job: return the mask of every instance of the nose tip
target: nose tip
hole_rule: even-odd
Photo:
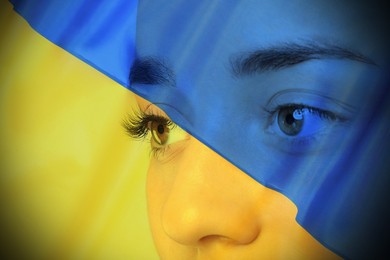
[[[183,154],[182,162],[177,165],[175,178],[168,197],[163,206],[161,219],[163,228],[167,236],[179,243],[187,245],[207,244],[213,241],[221,241],[237,244],[248,244],[255,240],[261,231],[256,210],[253,206],[255,198],[252,193],[248,193],[248,183],[254,182],[251,178],[201,143],[199,143],[186,150]]]
[[[222,216],[223,209],[216,207],[213,209],[207,209],[206,214],[198,208],[190,205],[187,209],[182,209],[174,215],[171,215],[172,210],[164,210],[163,221],[163,228],[165,232],[170,238],[183,245],[192,245],[192,246],[209,244],[216,241],[236,244],[241,245],[248,244],[255,240],[258,236],[260,231],[259,228],[248,214],[243,213],[242,216],[232,216],[233,212],[229,215]]]

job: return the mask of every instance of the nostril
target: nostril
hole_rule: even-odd
[[[194,198],[189,202],[185,202],[181,200],[182,198],[175,197],[175,199],[171,198],[166,202],[162,209],[160,221],[164,234],[171,239],[183,245],[195,245],[200,243],[205,245],[212,241],[216,242],[218,241],[225,244],[240,245],[250,244],[258,238],[261,226],[255,213],[251,211],[247,211],[244,215],[241,207],[232,207],[231,203],[218,202],[219,207],[211,207],[206,203],[201,203]]]
[[[193,207],[189,206],[174,210],[167,205],[165,205],[161,220],[162,220],[161,224],[165,234],[173,240],[184,245],[209,244],[212,242],[220,242],[224,244],[241,245],[249,244],[256,240],[260,233],[260,227],[257,222],[250,219],[239,217],[238,216],[223,220],[212,212],[198,209],[200,207]],[[203,212],[209,212],[207,214]]]
[[[252,243],[259,238],[260,234],[260,227],[257,225],[252,225],[248,222],[247,225],[235,225],[237,226],[232,225],[228,227],[222,227],[222,229],[214,228],[214,231],[220,231],[216,233],[202,233],[206,235],[199,238],[198,243],[204,245],[205,245],[217,242],[222,244],[239,245],[247,245]],[[208,230],[213,232],[213,229]]]
[[[219,241],[223,244],[241,245],[250,244],[259,236],[260,228],[259,211],[257,207],[258,195],[258,183],[231,165],[217,154],[199,142],[193,141],[183,153],[181,159],[188,159],[185,164],[179,164],[176,169],[177,172],[170,181],[169,191],[161,202],[158,212],[160,219],[159,228],[168,237],[175,242],[187,246],[195,246],[200,243],[211,245],[210,241]],[[198,156],[194,158],[194,151],[198,155],[202,152],[202,160],[197,160]],[[250,190],[242,188],[248,186],[248,182],[255,185]]]
[[[232,227],[230,230],[230,234],[226,233],[223,233],[228,235],[229,236],[225,236],[224,235],[225,239],[230,239],[234,244],[241,245],[245,245],[250,244],[256,240],[260,235],[260,228],[258,225],[254,225],[250,223],[247,223],[247,225],[239,225],[235,228]]]
[[[249,244],[253,242],[258,238],[259,234],[255,229],[254,232],[248,236],[244,237],[241,237],[241,239],[233,238],[221,235],[208,235],[204,237],[203,237],[199,240],[199,244],[206,245],[208,244],[217,242],[226,244],[239,245],[244,245]]]
[[[202,237],[199,241],[199,245],[201,246],[205,246],[209,245],[213,243],[233,244],[236,244],[236,242],[230,238],[226,237],[227,236],[213,235],[207,235],[209,236]]]

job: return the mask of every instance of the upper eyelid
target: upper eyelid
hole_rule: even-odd
[[[340,122],[344,122],[351,121],[355,118],[356,112],[356,108],[349,104],[333,97],[328,96],[321,92],[307,89],[297,88],[293,88],[280,91],[271,96],[271,97],[263,108],[267,112],[273,111],[275,112],[278,108],[290,105],[300,105],[319,111],[323,111],[329,114],[333,114]]]
[[[283,108],[292,108],[301,109],[306,108],[313,111],[318,111],[323,112],[337,116],[338,116],[338,114],[332,111],[315,107],[310,105],[307,105],[303,103],[289,103],[282,105],[278,105],[275,109],[271,110],[268,110],[268,112],[276,112]]]
[[[305,97],[312,99],[312,98],[317,99],[317,98],[326,101],[330,103],[333,103],[347,111],[353,112],[357,109],[356,108],[344,102],[333,97],[328,96],[323,93],[322,92],[309,89],[297,88],[293,88],[289,89],[286,89],[278,92],[271,96],[269,100],[266,105],[266,108],[270,106],[281,97],[285,97],[286,96],[291,98],[290,96],[298,95],[301,97]]]
[[[127,133],[130,137],[137,140],[141,139],[141,140],[145,138],[150,130],[148,127],[148,122],[155,121],[161,123],[168,126],[173,126],[172,128],[177,125],[164,115],[156,114],[153,112],[147,112],[140,110],[137,111],[133,111],[132,115],[129,114],[122,122],[122,125]]]
[[[168,118],[163,116],[152,114],[145,114],[146,116],[145,120],[149,121],[147,122],[154,121],[162,123],[167,124],[174,123]]]
[[[291,103],[289,103],[285,105],[278,105],[273,111],[265,110],[271,114],[274,114],[281,110],[281,109],[289,107],[296,107],[297,109],[301,109],[305,108],[309,109],[309,112],[313,113],[318,113],[318,116],[322,117],[324,119],[330,119],[334,121],[344,122],[348,121],[348,117],[336,112],[324,109],[319,108],[301,103],[297,104]]]
[[[171,121],[172,121],[168,115],[159,107],[158,106],[159,103],[148,103],[150,104],[146,105],[144,109],[140,109],[142,113],[146,114],[159,116],[167,119]]]

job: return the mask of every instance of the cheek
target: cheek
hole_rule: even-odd
[[[162,168],[156,167],[155,163],[151,162],[148,172],[147,177],[147,185],[146,185],[148,209],[149,218],[152,230],[153,231],[160,218],[160,213],[163,203],[166,199],[168,195],[168,189],[166,181],[165,182],[164,177],[167,173],[163,166]]]
[[[169,195],[170,184],[169,177],[174,174],[172,167],[169,167],[169,165],[162,165],[157,162],[153,159],[151,159],[151,163],[148,171],[147,178],[146,188],[147,198],[147,204],[149,221],[152,234],[154,242],[160,257],[165,256],[170,252],[164,252],[169,250],[171,241],[166,235],[161,224],[161,213],[165,202]]]
[[[164,196],[165,198],[164,190],[160,183],[159,178],[156,178],[156,175],[162,174],[158,169],[154,167],[152,162],[149,168],[147,178],[146,192],[147,194],[147,204],[149,221],[152,234],[154,242],[159,252],[161,247],[164,247],[161,244],[162,238],[163,238],[161,230],[158,229],[160,220],[160,210],[163,204]]]
[[[173,164],[172,162],[162,164],[152,158],[148,172],[146,188],[147,194],[147,203],[149,222],[155,246],[159,255],[163,259],[193,259],[197,254],[196,250],[192,247],[185,246],[175,242],[166,233],[162,225],[162,214],[164,205],[169,197],[171,188],[176,175],[176,171],[174,165],[177,160],[173,160]]]

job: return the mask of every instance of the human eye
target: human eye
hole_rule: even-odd
[[[283,151],[290,153],[315,152],[331,146],[341,137],[352,118],[352,108],[330,98],[315,93],[293,90],[295,91],[287,91],[274,96],[265,109],[268,114],[268,119],[265,128],[266,132],[270,138],[269,142]]]
[[[123,126],[128,135],[134,139],[139,140],[145,140],[150,142],[151,147],[151,151],[154,157],[158,159],[162,159],[166,156],[172,145],[187,138],[187,133],[182,129],[174,123],[167,117],[155,111],[150,111],[146,112],[142,111],[138,111],[127,117],[123,122]]]

